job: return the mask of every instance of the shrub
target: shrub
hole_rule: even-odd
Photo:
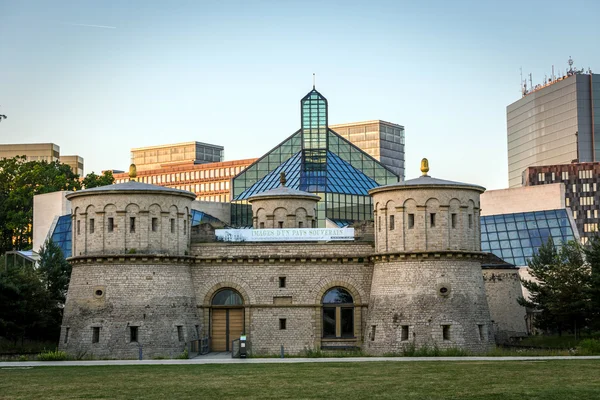
[[[583,339],[579,344],[577,348],[577,354],[582,355],[600,355],[600,340],[594,339]]]
[[[189,354],[187,349],[185,349],[182,353],[176,356],[175,359],[189,359]]]
[[[68,359],[66,352],[57,350],[53,351],[46,351],[41,353],[36,357],[40,361],[63,361]]]

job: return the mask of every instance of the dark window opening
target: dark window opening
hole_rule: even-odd
[[[281,229],[283,228],[283,221],[278,221],[278,228]]]
[[[153,232],[156,232],[158,229],[158,218],[154,217],[153,217],[151,221],[151,228]]]
[[[323,308],[323,338],[354,338],[354,307],[352,295],[346,290],[342,288],[337,287],[331,289],[324,295],[322,300]]]
[[[182,342],[184,341],[183,326],[177,326],[177,331],[178,339],[181,343]]]
[[[316,220],[312,220],[311,223],[312,228],[316,228],[317,223]]]
[[[303,228],[303,223],[304,222],[300,221],[298,223],[298,228]]]
[[[264,222],[260,222],[259,227],[260,229],[264,229],[265,225]]]
[[[414,223],[415,221],[414,214],[408,214],[408,228],[410,229],[414,228]]]
[[[80,235],[80,220],[77,220],[76,225],[77,231],[77,235]]]
[[[381,218],[379,215],[377,222],[378,227],[378,231],[381,231]]]
[[[394,230],[395,226],[395,220],[394,215],[390,215],[389,218],[389,230]]]
[[[90,234],[94,233],[95,227],[95,219],[91,218],[89,221],[89,230]]]
[[[171,218],[170,221],[170,227],[171,233],[175,233],[175,219]]]
[[[430,225],[431,227],[435,227],[436,225],[436,213],[430,213]]]
[[[279,329],[282,330],[286,330],[286,319],[282,318],[280,318],[279,321]]]
[[[401,327],[401,340],[404,341],[408,340],[409,336],[409,326],[407,325],[405,325]]]
[[[100,335],[100,327],[94,327],[92,328],[93,332],[92,339],[92,343],[99,343]]]
[[[183,234],[186,235],[187,229],[187,222],[185,219],[183,222]]]
[[[450,325],[442,325],[442,332],[443,340],[450,340]]]
[[[279,287],[281,288],[285,288],[286,286],[286,277],[279,277]]]
[[[113,232],[114,228],[114,219],[113,217],[109,217],[108,220],[107,228],[108,232]]]
[[[372,325],[371,328],[370,340],[373,341],[375,340],[376,329],[376,325]]]
[[[130,220],[130,233],[135,233],[135,217],[130,217],[129,222]]]
[[[478,326],[479,337],[480,341],[483,341],[485,339],[484,330],[484,325],[480,324]]]
[[[473,218],[472,214],[469,214],[468,217],[468,226],[471,230],[473,226]]]
[[[68,343],[69,334],[70,328],[69,327],[65,328],[65,330],[64,343]]]
[[[451,226],[452,228],[456,228],[457,222],[457,215],[456,213],[452,213],[451,216]]]
[[[138,327],[136,326],[130,326],[130,342],[138,342]]]

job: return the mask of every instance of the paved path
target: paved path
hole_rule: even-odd
[[[0,362],[0,369],[9,368],[26,368],[44,366],[99,366],[122,365],[187,365],[210,364],[253,364],[276,363],[334,363],[357,362],[458,362],[491,361],[495,362],[506,361],[514,361],[537,362],[560,360],[600,360],[600,356],[555,356],[523,357],[359,357],[337,358],[264,358],[235,359],[228,357],[217,358],[204,356],[186,360],[108,360],[86,361],[34,362]]]

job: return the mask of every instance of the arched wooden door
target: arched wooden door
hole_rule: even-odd
[[[223,289],[215,294],[212,301],[211,316],[211,351],[219,352],[226,351],[231,351],[231,342],[243,335],[245,330],[243,301],[239,293],[231,289]]]

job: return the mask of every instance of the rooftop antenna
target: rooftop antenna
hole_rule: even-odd
[[[532,73],[529,73],[530,87],[532,90],[533,88],[532,77]]]
[[[569,58],[568,62],[569,68],[569,73],[572,73],[573,71],[572,67],[573,63],[573,61],[570,55]]]
[[[313,89],[315,89],[315,82],[316,78],[315,73],[313,73]]]
[[[554,71],[554,65],[552,65],[552,73],[551,80],[553,81],[557,80],[556,79]]]

